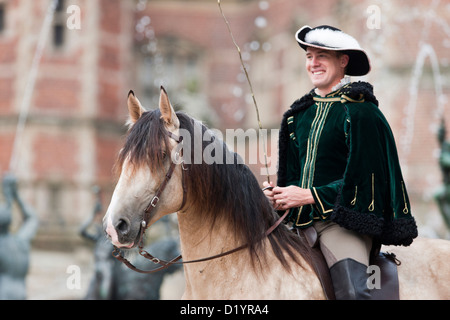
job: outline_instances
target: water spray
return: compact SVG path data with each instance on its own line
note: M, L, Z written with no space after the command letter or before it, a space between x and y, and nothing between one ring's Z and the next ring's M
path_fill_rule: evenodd
M59 2L59 0L52 0L47 9L46 15L40 32L37 45L28 77L20 108L18 121L9 165L9 172L15 172L17 168L19 153L19 149L30 106L35 84L40 63L51 26L55 12Z
M260 136L263 142L263 150L268 183L270 184L270 176L268 166L266 148L266 144L265 139L262 133L262 126L259 113L259 109L256 100L251 82L248 73L247 69L244 64L240 48L237 43L231 30L230 24L229 23L221 8L221 1L217 0L219 9L222 16L226 24L229 33L233 43L239 55L240 62L246 77L250 90L253 102L255 107L257 118L259 128Z

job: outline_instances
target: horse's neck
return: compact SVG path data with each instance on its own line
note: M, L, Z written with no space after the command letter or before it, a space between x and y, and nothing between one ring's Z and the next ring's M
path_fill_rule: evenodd
M238 279L237 271L240 270L245 273L247 268L251 268L250 264L248 250L243 249L239 252L235 253L219 258L203 262L188 264L184 265L186 284L185 298L206 299L213 299L222 294L225 296L231 294L226 292L231 289L223 288L222 283L218 284L218 276L221 280L230 279ZM180 235L182 256L184 261L199 259L208 257L228 251L238 247L243 244L234 238L234 232L228 230L225 223L217 223L211 230L211 222L199 219L194 212L183 212L178 214L178 220ZM218 291L218 287L222 288Z
M322 293L316 277L312 271L299 270L293 263L293 273L288 273L274 256L269 244L266 242L266 258L261 257L261 261L256 263L256 267L252 264L250 255L247 248L213 260L184 265L186 284L186 290L184 298L191 299L279 299L289 298L294 299L311 298L311 285L317 287L319 295L315 298L320 298ZM228 227L226 222L217 222L211 230L211 222L202 220L195 212L183 212L178 214L178 220L180 232L181 248L184 261L204 258L231 250L245 244L235 238L235 232ZM280 290L274 290L277 286Z
M195 212L183 212L178 214L178 221L179 225L181 242L183 253L183 260L190 260L208 257L214 255L234 249L244 244L235 238L235 233L229 229L226 223L216 222L214 226L211 229L211 221L197 216Z

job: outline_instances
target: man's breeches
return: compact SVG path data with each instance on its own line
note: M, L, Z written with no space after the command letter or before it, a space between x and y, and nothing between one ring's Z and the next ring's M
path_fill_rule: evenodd
M318 233L321 249L324 255L329 268L338 261L348 258L351 258L367 266L369 265L369 260L372 243L371 237L357 233L353 231L346 229L331 221L316 221L313 225L317 232Z

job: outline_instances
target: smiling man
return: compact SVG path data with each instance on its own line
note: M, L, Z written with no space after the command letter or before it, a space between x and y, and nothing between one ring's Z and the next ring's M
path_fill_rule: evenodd
M308 47L306 50L306 69L312 83L316 88L317 95L325 96L332 91L332 88L340 82L345 76L345 68L349 61L349 56L338 51L332 51L320 49L312 47Z
M284 115L281 125L279 143L279 162L277 186L263 191L278 210L290 210L288 220L297 228L304 229L312 227L317 232L321 249L328 264L337 299L371 299L371 293L367 285L367 272L371 251L375 253L381 244L409 246L417 235L417 229L411 210L405 185L402 175L394 139L388 123L380 110L371 85L365 82L351 82L349 76L362 76L370 72L370 63L366 53L354 38L338 29L328 26L311 27L305 26L296 32L296 41L306 53L306 71L315 88L294 103Z

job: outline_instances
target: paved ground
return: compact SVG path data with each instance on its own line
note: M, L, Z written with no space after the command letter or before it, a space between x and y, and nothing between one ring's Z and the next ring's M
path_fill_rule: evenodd
M53 299L82 299L86 293L93 271L93 253L87 248L82 247L71 252L54 251L32 250L30 260L30 268L27 280L27 285L28 299L36 300ZM76 279L74 278L75 274L80 276Z

